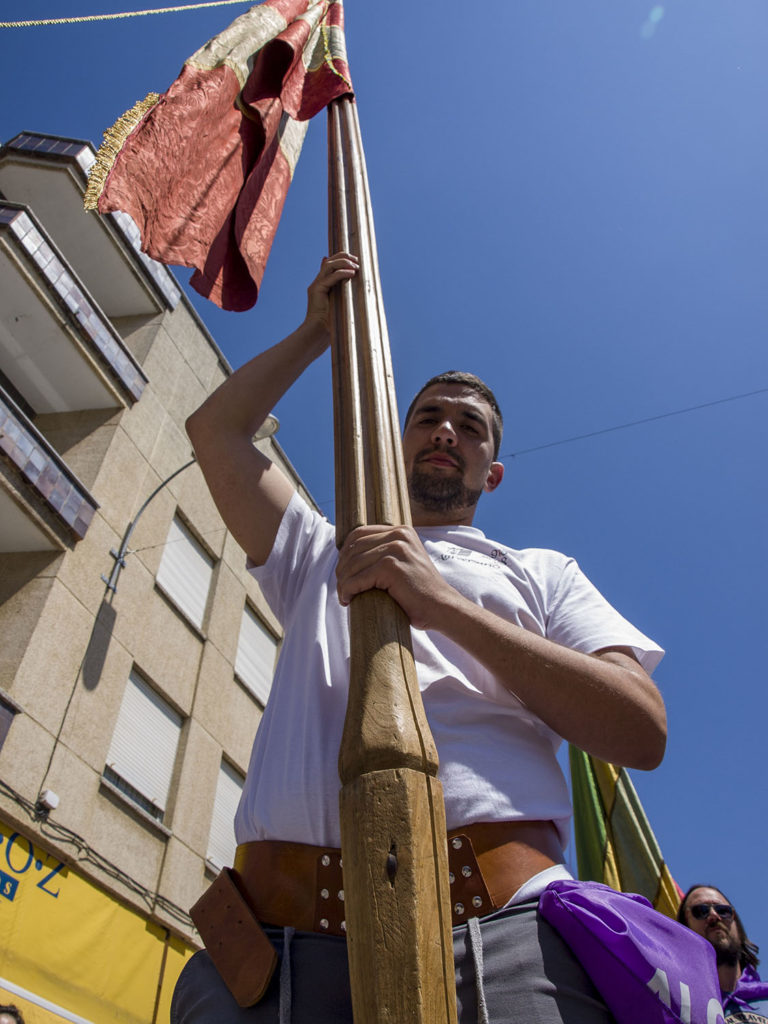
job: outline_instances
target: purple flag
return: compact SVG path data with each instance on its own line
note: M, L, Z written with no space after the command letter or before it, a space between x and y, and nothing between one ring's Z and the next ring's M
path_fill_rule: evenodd
M733 991L724 997L724 1009L727 1015L726 1021L733 1019L739 1021L764 1020L768 1014L768 981L763 981L753 966L747 965L744 969Z
M582 964L619 1024L724 1024L724 1020L713 946L696 933L654 910L646 898L639 895L620 893L600 883L562 880L551 883L540 897L539 909L542 915L562 936Z

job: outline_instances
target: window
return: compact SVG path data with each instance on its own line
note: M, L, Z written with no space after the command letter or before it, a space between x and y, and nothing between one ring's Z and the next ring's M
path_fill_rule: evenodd
M210 586L214 561L203 548L177 515L171 524L157 576L157 583L183 613L198 629L202 628Z
M277 649L278 641L262 622L247 603L242 618L235 667L237 676L262 704L266 704L271 685Z
M234 827L234 819L244 784L244 778L233 768L226 761L222 760L219 772L208 844L207 859L218 870L226 866L232 866L236 847Z
M0 748L2 748L9 731L14 718L20 709L15 703L0 694Z
M143 810L159 821L163 820L175 762L183 718L141 678L134 669L129 677L108 754L103 777Z

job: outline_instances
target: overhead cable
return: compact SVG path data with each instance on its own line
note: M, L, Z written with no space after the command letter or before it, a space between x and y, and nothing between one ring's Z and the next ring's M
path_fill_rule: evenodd
M7 783L0 779L0 793L15 802L40 829L40 834L58 844L67 844L73 846L78 854L70 859L68 866L77 867L85 861L122 885L142 899L150 912L160 909L186 928L191 927L192 921L186 911L158 892L148 888L98 852L79 834L47 817L41 817L35 804L23 796ZM57 847L55 852L62 853Z
M501 460L515 457L570 443L579 440L585 439L644 424L739 400L762 394L768 393L768 388L762 388L750 392L736 395L644 418L586 433L572 436L563 439L532 447L508 453L499 457Z
M180 12L182 11L225 6L240 3L251 3L253 0L208 0L204 2L161 8L108 14L29 20L0 22L0 28L19 28L69 24L75 24L123 19L141 16Z

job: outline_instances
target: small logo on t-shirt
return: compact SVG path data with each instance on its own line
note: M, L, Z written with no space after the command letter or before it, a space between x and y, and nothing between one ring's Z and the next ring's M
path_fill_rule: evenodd
M453 545L439 553L439 560L443 562L454 561L472 564L496 571L501 571L503 565L507 565L507 555L500 549L493 549L490 555Z

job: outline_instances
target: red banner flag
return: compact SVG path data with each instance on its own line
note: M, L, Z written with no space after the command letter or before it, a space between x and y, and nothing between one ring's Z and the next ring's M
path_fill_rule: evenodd
M130 214L141 232L143 250L158 261L195 268L190 285L222 308L241 312L255 304L268 256L309 120L333 99L352 92L344 42L342 0L266 0L244 14L187 60L176 82L161 96L151 94L108 129L89 180L85 206L103 213L120 210Z

